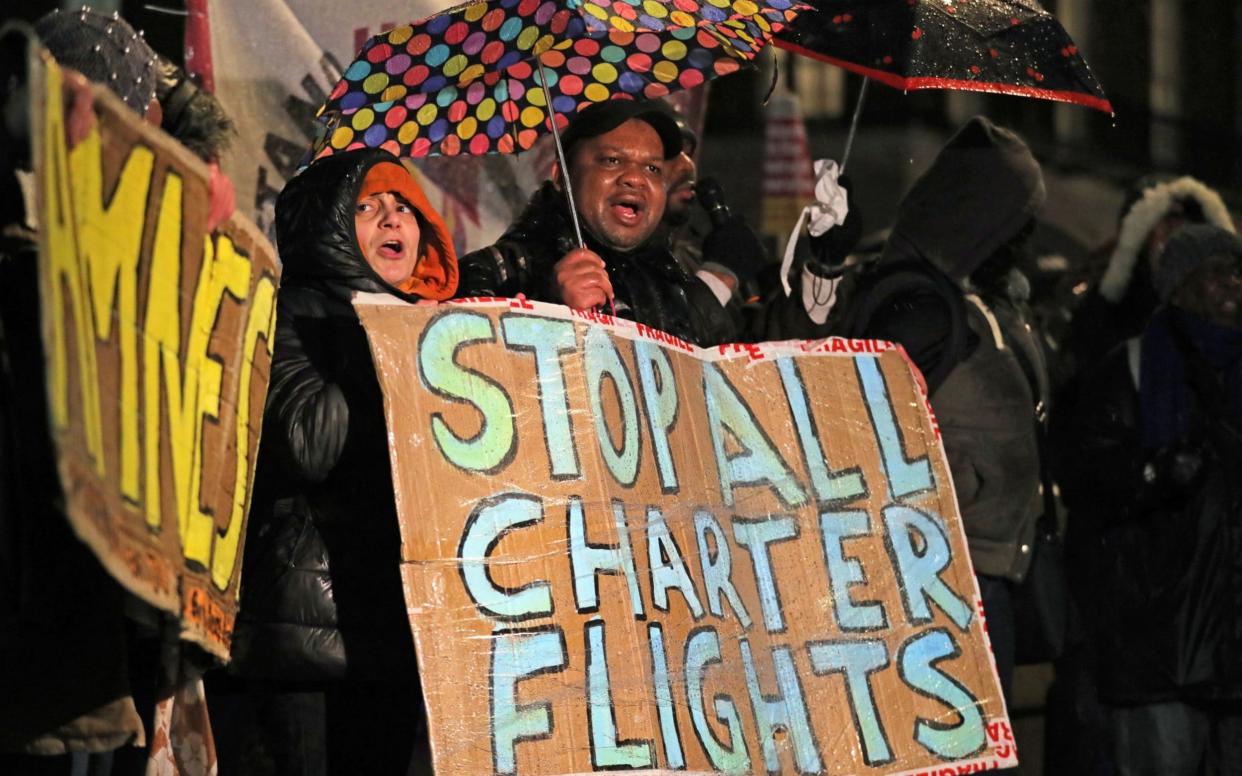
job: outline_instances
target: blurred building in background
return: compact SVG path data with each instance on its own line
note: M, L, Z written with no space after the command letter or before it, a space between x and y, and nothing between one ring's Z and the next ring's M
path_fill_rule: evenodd
M882 230L903 191L930 160L950 130L972 114L981 113L1024 134L1052 175L1050 206L1061 210L1060 218L1079 221L1062 225L1088 243L1113 226L1120 189L1138 176L1153 171L1188 173L1219 189L1235 212L1242 211L1242 1L1222 0L1047 0L1042 4L1058 17L1077 42L1116 110L1114 117L1076 106L1015 97L935 91L904 93L879 85L870 88L850 169L869 230ZM840 158L861 78L822 63L775 52L764 56L764 68L713 81L700 166L723 181L734 209L760 221L767 98L778 82L799 96L812 157ZM118 9L166 57L181 62L186 0L68 0L27 0L7 7L4 16L33 20L55 6Z

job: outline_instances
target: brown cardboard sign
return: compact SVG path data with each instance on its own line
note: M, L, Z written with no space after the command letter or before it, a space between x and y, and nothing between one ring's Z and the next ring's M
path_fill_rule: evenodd
M273 249L249 222L236 215L213 233L207 233L208 169L168 136L148 125L103 88L95 88L96 128L72 149L67 146L60 71L49 59L34 69L35 160L39 213L40 297L50 421L70 523L115 578L142 599L181 618L183 637L227 659L236 606L242 542L270 361L278 270Z
M371 342L385 397L403 545L403 577L439 773L574 774L623 769L647 773L951 773L1011 765L1017 758L981 619L977 592L943 452L915 376L901 353L884 343L838 340L700 349L642 325L550 305L503 299L411 307L384 296L363 295L354 300Z

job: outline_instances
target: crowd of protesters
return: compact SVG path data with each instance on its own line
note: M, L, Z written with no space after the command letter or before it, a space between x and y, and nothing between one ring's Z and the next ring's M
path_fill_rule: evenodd
M576 113L563 135L565 158L496 243L457 257L446 227L405 165L381 150L347 151L316 161L286 185L275 212L283 271L274 354L245 553L242 596L230 669L213 684L221 773L398 773L431 771L415 661L398 571L398 537L380 389L350 297L354 291L384 292L407 301L519 295L582 309L602 309L705 346L737 341L844 335L899 342L921 373L941 429L1003 690L1011 698L1015 663L1057 658L1069 701L1049 708L1051 746L1072 750L1071 770L1094 774L1242 773L1242 342L1242 243L1220 195L1191 177L1144 177L1125 198L1116 240L1089 265L1067 335L1058 341L1039 330L1026 276L1031 236L1047 195L1040 166L1020 136L981 117L962 125L900 203L881 254L862 258L851 253L862 229L857 211L815 239L783 280L744 218L724 213L703 233L685 229L696 191L695 134L661 102L610 101ZM3 234L0 250L0 469L0 661L7 667L0 709L0 771L7 773L135 773L143 766L120 745L141 741L158 688L159 627L70 536L58 502L42 392L29 375L42 373L34 274L36 225L21 134L1 122ZM228 117L119 19L85 12L53 14L35 28L61 64L116 91L128 105L213 164L230 132ZM1065 524L1068 591L1062 628L1042 650L1032 648L1030 599L1044 531ZM85 627L110 646L88 650L93 659L129 664L117 687L98 687L99 668L71 646ZM220 218L232 209L231 188L216 169L212 208ZM90 122L88 93L70 107L70 138ZM574 188L580 243L564 192L566 181Z

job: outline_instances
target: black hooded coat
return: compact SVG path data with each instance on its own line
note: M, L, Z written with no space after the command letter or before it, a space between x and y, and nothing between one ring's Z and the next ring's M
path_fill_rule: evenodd
M998 289L1000 281L981 291L970 283L985 266L1006 264L1004 253L1021 236L1044 201L1045 189L1038 163L1018 136L977 116L962 127L902 201L885 252L874 268L864 272L846 305L841 331L848 336L899 342L924 375L950 467L976 573L1020 581L1028 569L1036 519L1042 506L1035 409L1046 404L1048 387L1042 351L1028 324L1022 301Z
M399 575L400 545L381 395L365 334L349 300L354 291L389 293L412 302L415 298L386 284L365 261L358 245L354 224L356 198L368 170L377 163L394 161L386 152L368 150L335 155L317 162L287 184L277 203L277 230L283 266L272 367L244 558L241 605L233 646L234 671L248 677L289 681L356 679L412 680L417 676L414 648ZM436 237L424 228L423 240Z

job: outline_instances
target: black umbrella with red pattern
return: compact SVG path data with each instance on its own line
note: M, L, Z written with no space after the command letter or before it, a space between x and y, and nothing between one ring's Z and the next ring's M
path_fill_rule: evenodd
M775 39L776 45L792 52L825 61L900 90L937 89L965 90L1005 94L1074 103L1112 114L1112 107L1075 44L1057 19L1032 0L808 0L814 9L803 13Z

